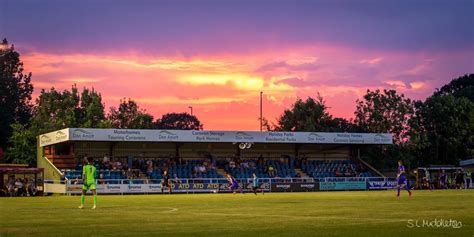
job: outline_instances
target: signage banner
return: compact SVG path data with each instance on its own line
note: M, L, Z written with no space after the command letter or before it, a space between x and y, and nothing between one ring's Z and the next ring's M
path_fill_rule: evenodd
M319 183L272 183L271 186L271 191L274 192L295 192L314 191L318 191L319 189Z
M69 140L74 141L116 141L159 142L233 142L237 143L241 142L250 143L311 143L334 144L392 144L392 134L362 133L331 133L309 132L261 132L239 131L209 131L187 130L174 130L120 129L104 129L82 128L69 128L45 134L40 136L40 145L44 146Z
M40 135L39 138L40 146L45 146L62 142L70 140L69 133L70 133L70 129L66 128L67 129L64 129L48 133Z
M96 187L97 193L101 194L105 194L134 193L161 193L161 184L97 184ZM211 192L230 192L229 187L227 183L223 184L213 183L171 183L172 192L176 193ZM73 184L67 185L66 192L69 194L80 194L82 191L82 184ZM239 184L244 192L247 192L251 190L251 184ZM261 187L264 191L269 192L270 190L270 183L262 183ZM168 191L167 187L165 187L164 192Z
M370 190L380 190L389 189L393 189L397 187L397 182L396 180L394 181L368 181L367 184L367 188Z
M366 182L364 181L359 181L355 182L321 182L320 185L320 190L366 190L367 186Z

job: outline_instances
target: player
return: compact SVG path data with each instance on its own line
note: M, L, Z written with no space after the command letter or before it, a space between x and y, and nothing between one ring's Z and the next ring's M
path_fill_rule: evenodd
M229 174L227 174L227 180L228 180L230 185L229 188L230 191L234 193L232 194L236 194L236 188L237 190L238 188L243 195L243 192L239 185L237 181L234 177Z
M397 199L400 195L400 190L401 188L405 188L408 192L410 197L412 196L412 192L410 190L406 176L405 168L403 165L401 160L399 160L398 163L398 170L397 179L398 183L397 188Z
M253 173L252 187L252 191L253 191L255 195L257 195L257 191L260 189L262 193L263 195L264 193L263 189L260 188L260 186L258 178L256 174L257 173Z
M165 185L168 189L168 193L171 194L172 190L171 191L171 186L169 176L167 171L165 170L163 173L161 185L161 192L163 193Z
M96 209L97 200L96 185L96 178L95 180L96 173L96 169L93 164L93 159L92 157L88 157L84 159L88 162L87 163L83 168L82 176L83 182L82 192L81 199L81 204L78 208L83 209L85 201L85 196L87 192L87 190L91 190L91 191L93 195L93 205L92 209Z

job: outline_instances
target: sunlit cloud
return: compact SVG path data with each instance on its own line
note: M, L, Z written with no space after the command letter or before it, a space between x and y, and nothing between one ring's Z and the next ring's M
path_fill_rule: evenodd
M379 57L371 59L364 59L359 62L363 64L373 65L377 64L381 62L383 58Z
M398 89L402 89L406 88L406 84L402 81L395 81L389 80L384 82L386 83L386 84L390 86L394 87Z
M65 78L61 80L64 82L73 83L81 83L79 84L88 83L96 83L101 81L103 79L98 78L94 78L80 77L73 77L69 78Z
M426 85L425 84L424 82L411 82L410 85L411 88L415 90L417 90L422 88Z
M462 54L445 55L446 60L431 60L434 56L395 52L368 52L361 50L350 50L344 47L318 45L313 47L281 48L277 51L264 51L245 54L213 54L189 57L160 55L154 56L128 52L87 54L81 53L57 54L35 51L22 55L26 70L33 72L34 95L37 96L40 90L54 87L60 90L70 89L72 84L82 87L93 87L102 94L106 108L117 106L121 98L132 98L156 118L167 112L188 112L188 106L193 106L194 112L202 121L207 129L235 129L258 130L259 94L263 90L264 117L273 122L280 116L283 110L291 106L297 98L315 97L318 92L325 98L331 114L339 117L352 118L355 108L355 101L363 96L367 89L395 89L411 98L420 99L424 98L449 79L464 73L466 55Z

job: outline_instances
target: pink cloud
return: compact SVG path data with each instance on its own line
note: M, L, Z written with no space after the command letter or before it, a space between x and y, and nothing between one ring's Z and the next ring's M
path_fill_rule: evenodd
M362 97L368 89L394 88L412 98L422 99L453 78L473 71L474 67L468 53L434 54L425 53L366 51L360 49L356 50L330 45L314 45L232 54L216 54L187 57L172 55L142 55L135 52L96 54L54 54L38 51L22 55L26 70L33 72L34 96L38 95L40 89L48 89L52 86L59 89L69 89L74 82L79 87L93 87L102 93L106 107L116 106L121 98L132 98L156 117L168 112L181 112L188 111L188 106L193 106L195 112L205 125L205 129L241 130L258 130L259 92L264 90L264 117L273 121L299 97L304 98L321 93L326 100L332 114L338 117L352 118L355 107L355 100Z

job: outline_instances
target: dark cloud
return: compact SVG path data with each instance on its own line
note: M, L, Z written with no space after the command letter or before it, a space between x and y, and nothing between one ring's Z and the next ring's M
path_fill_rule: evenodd
M190 1L160 1L142 0L132 1L116 0L86 1L28 0L0 0L0 32L14 43L31 45L37 48L49 51L78 52L114 51L132 49L152 54L175 53L187 56L206 53L225 52L250 52L263 49L275 49L290 45L309 45L322 42L363 49L404 50L423 50L438 51L474 49L474 35L473 19L474 0L445 1L437 0L430 1L414 0L379 1L375 0L347 1L318 0L286 1Z

